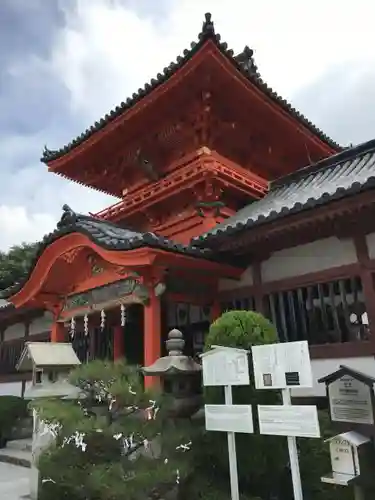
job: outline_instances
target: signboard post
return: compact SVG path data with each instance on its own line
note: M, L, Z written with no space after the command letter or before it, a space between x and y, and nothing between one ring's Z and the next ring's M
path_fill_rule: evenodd
M294 497L295 500L303 500L303 496L299 463L298 456L298 451L297 444L295 436L287 436L287 441L289 454L290 466L292 478ZM282 390L283 405L291 405L290 391L288 388Z
M232 431L227 432L228 448L229 463L230 475L230 480L231 492L232 500L239 500L238 472L237 467L236 445L235 440L235 433ZM232 405L232 389L230 385L224 386L225 396L225 405Z
M329 401L331 418L332 422L352 423L352 424L374 426L374 395L373 386L375 382L375 378L352 369L344 365L340 365L339 370L320 379L319 382L326 384Z
M299 464L296 437L320 437L320 431L317 410L316 406L291 406L290 387L308 388L313 386L313 380L308 345L306 341L256 346L252 347L254 370L255 385L257 389L278 389L282 391L283 406L262 405L258 406L260 434L282 435L287 437L294 496L294 500L303 500L303 496Z
M201 355L202 360L203 386L224 386L225 401L225 405L205 405L206 430L227 431L231 495L231 500L239 500L239 492L237 462L235 436L236 432L253 433L253 427L252 410L251 405L233 405L232 390L232 386L239 385L249 385L250 382L248 360L248 354L247 350L217 346L213 346L212 350Z

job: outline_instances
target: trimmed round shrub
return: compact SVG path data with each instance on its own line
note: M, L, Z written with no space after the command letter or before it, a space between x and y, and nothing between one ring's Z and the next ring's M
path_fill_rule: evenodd
M277 342L277 331L273 324L261 314L254 311L237 311L236 310L226 312L215 321L211 326L208 334L206 338L205 347L207 351L212 345L218 345L248 349L253 345L258 345Z

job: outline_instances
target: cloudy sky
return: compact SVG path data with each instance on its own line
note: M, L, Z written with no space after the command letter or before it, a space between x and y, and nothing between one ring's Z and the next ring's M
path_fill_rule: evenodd
M343 1L339 0L123 0L0 0L0 250L23 241L34 241L53 229L65 202L77 211L94 212L113 202L110 198L68 182L48 173L39 160L44 144L51 149L60 147L78 134L154 76L197 37L206 10L212 13L216 28L234 51L241 51L246 43L255 50L256 61L264 79L279 93L291 102L329 135L343 145L365 141L375 137L375 2L371 0Z

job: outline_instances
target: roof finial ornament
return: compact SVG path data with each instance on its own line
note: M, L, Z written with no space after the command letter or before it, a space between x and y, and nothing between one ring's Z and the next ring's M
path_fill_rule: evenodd
M214 35L215 33L214 22L213 24L211 13L206 13L205 16L205 20L203 23L201 34L199 36L200 40L201 39L205 37Z
M251 76L255 76L259 77L258 69L255 63L253 58L254 52L251 48L246 45L241 53L240 53L236 56L235 57L236 60L242 68L247 74Z
M59 229L66 226L73 224L77 221L77 214L66 204L64 204L62 208L63 212L63 213L60 220L57 225Z
M47 147L47 145L44 145L41 161L44 162L48 161L56 152L55 150L52 150Z

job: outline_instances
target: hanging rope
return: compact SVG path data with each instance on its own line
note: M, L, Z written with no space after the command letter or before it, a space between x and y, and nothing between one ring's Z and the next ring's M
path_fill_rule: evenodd
M101 317L101 321L100 326L101 330L104 330L105 326L105 324L106 314L104 310L101 310L100 317Z
M121 326L124 327L126 323L126 308L124 304L121 304Z
M85 336L87 336L89 332L88 325L88 317L87 313L84 317L84 332Z
M70 335L73 340L75 333L76 322L74 317L72 317L70 323Z

